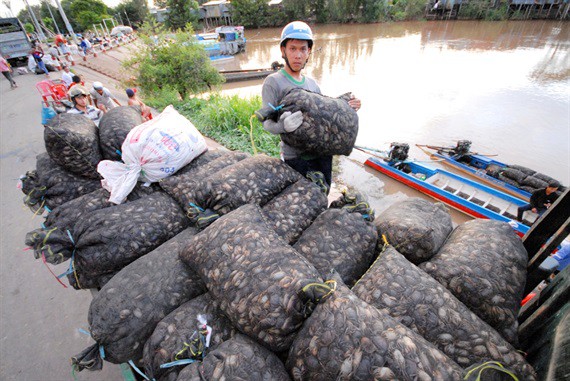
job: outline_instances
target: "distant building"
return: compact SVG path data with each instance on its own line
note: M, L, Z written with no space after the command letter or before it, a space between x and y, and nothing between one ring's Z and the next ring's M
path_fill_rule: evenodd
M152 16L154 16L157 22L165 22L168 12L168 8L159 9L157 8L150 8L149 11Z
M222 0L213 0L205 3L200 6L200 17L203 21L207 29L214 26L221 25L232 25L231 12L231 5L230 1Z

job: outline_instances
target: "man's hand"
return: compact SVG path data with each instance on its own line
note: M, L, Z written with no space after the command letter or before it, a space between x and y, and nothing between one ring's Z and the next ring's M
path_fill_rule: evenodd
M292 132L296 130L300 127L303 122L303 115L301 111L297 111L294 113L287 111L282 114L280 118L283 122L284 130L287 132Z
M349 106L353 108L356 112L357 111L361 108L361 103L360 99L355 98L353 94L352 97L348 102Z

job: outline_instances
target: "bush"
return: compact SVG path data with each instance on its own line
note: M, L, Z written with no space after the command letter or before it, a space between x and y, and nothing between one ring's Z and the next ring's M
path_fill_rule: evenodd
M223 82L223 78L211 63L203 47L196 42L192 28L189 28L185 31L172 34L161 34L153 37L143 36L144 45L134 57L123 64L125 68L131 71L136 79L128 84L135 84L142 89L144 93L151 97L163 94L165 90L171 93L174 89L182 100L186 99L190 94L195 94L210 90Z

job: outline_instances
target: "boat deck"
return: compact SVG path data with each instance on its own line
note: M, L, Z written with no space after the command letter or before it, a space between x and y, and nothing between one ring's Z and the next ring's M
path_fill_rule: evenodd
M472 203L487 209L510 219L515 220L517 216L517 212L519 205L502 198L496 197L492 195L466 183L447 176L438 172L424 180L427 182L446 192L450 193ZM525 211L523 224L532 225L538 216L534 213Z

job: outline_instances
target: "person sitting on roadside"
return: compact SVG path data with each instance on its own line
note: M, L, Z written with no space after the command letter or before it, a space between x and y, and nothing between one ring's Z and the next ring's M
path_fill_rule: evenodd
M43 51L39 48L34 48L36 49L32 49L30 53L33 57L38 67L45 73L48 78L49 76L49 72L45 65L45 64L42 59L44 55Z
M53 44L48 44L48 53L53 61L58 62L61 64L60 55L59 51L56 46L52 45Z
M91 44L86 38L82 37L81 36L81 41L79 45L85 56L90 52L92 47Z
M128 88L130 89L126 89L126 93L129 99L128 100L128 105L131 106L139 106L141 110L141 114L143 118L144 121L147 121L153 118L152 115L150 107L149 107L140 100L136 94L136 89L132 89Z
M105 88L101 82L93 82L93 88L90 92L93 101L95 106L105 113L109 110L115 107L115 105L122 106L119 102L111 93L107 88Z
M83 86L79 85L75 85L69 90L68 94L71 99L73 103L73 107L67 112L73 114L78 114L83 115L95 122L97 126L104 112L88 104L89 103L88 99L89 93Z
M517 215L517 221L522 222L522 217L524 212L530 210L540 216L555 202L558 196L556 192L560 186L559 182L555 180L551 180L546 188L542 188L537 190L532 193L529 204L519 207Z
M69 65L65 64L62 65L63 72L61 78L62 81L68 89L69 89L71 85L73 82L73 75L74 75L70 70L70 69Z

